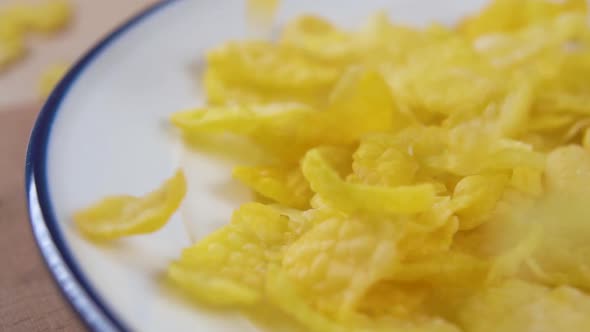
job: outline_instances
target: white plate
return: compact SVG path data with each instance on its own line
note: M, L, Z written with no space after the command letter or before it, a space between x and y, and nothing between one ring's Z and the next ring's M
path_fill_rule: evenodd
M233 209L248 195L231 181L228 165L206 155L187 155L166 131L166 118L170 113L203 103L193 67L201 62L204 51L229 39L246 37L245 0L174 0L160 3L126 23L80 60L58 86L42 110L31 138L27 161L27 190L31 221L36 238L49 267L67 298L88 326L94 331L254 331L258 329L236 314L221 314L207 311L186 303L166 291L157 279L170 260L178 256L182 248L190 243L189 236L200 237L228 220ZM108 194L121 193L141 194L153 188L172 173L180 162L186 167L190 179L189 208L183 208L182 213L188 222L185 228L179 214L162 230L152 235L129 239L110 246L97 246L81 238L72 228L69 218L72 212ZM477 10L486 0L346 0L284 0L280 11L279 24L301 13L311 12L326 16L340 25L351 26L359 24L377 9L388 9L395 20L420 25L434 20L450 23L466 13Z

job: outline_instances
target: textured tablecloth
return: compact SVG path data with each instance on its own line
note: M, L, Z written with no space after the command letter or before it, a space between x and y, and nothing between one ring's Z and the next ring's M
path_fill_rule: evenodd
M75 7L75 20L68 30L59 35L47 40L33 38L29 40L30 50L28 57L0 75L0 332L26 332L83 331L84 328L69 305L64 300L46 268L34 243L26 212L24 188L24 168L26 147L31 129L41 103L35 102L37 79L44 68L53 63L64 61L72 62L99 39L121 22L142 8L151 4L156 0L71 0ZM11 3L24 1L33 2L42 0L0 0L0 7Z
M69 306L62 298L47 270L34 243L26 212L24 186L24 167L27 142L39 106L32 104L0 112L0 332L9 331L35 332L48 331L80 331L84 329Z
M7 106L12 106L35 99L37 95L37 84L40 76L48 66L58 63L72 63L85 51L128 17L158 0L68 0L73 4L74 16L66 30L54 35L46 37L38 35L28 36L27 43L28 53L26 57L0 74L0 112L7 110ZM0 8L11 4L20 2L31 3L41 2L50 0L0 0Z

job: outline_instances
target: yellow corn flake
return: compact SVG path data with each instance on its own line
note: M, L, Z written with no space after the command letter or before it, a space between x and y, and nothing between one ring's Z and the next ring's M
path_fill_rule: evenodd
M396 96L412 108L418 116L426 122L436 121L437 117L452 115L466 115L478 113L488 103L501 92L499 81L494 77L495 72L490 65L481 59L466 41L454 40L453 41L434 44L423 48L413 54L407 65L390 72L388 81L391 85Z
M363 135L375 131L392 129L402 124L404 120L398 111L387 86L384 80L377 72L370 70L351 69L341 78L328 98L327 105L318 109L314 109L295 120L280 122L281 127L274 126L265 131L256 131L254 139L259 143L267 147L272 146L271 150L293 150L294 146L305 145L309 148L319 145L348 145L353 144Z
M296 283L285 273L275 268L270 271L266 288L271 302L282 310L302 325L306 331L317 332L460 332L457 327L441 318L435 317L422 317L410 319L402 319L385 315L376 319L356 315L347 317L338 318L321 312L315 309L297 287Z
M2 36L3 24L0 20L0 70L7 65L23 57L26 53L26 48L23 41L19 38L15 38L9 37L6 38Z
M586 116L590 115L590 109L586 103L590 100L589 96L585 95L565 94L557 92L558 93L549 93L542 96L540 103L543 103L543 107L546 108L547 107L557 112L564 112L574 114L578 114Z
M449 142L448 144L449 154L446 161L446 169L454 174L461 175L471 175L485 172L489 172L510 170L516 167L530 167L536 169L543 169L545 164L545 159L544 155L533 150L531 146L522 142L506 139L502 139L493 133L493 128L482 124L478 122L467 122L452 129L449 134Z
M448 129L435 126L426 126L414 125L400 131L393 139L385 137L387 135L379 134L383 135L383 139L388 141L387 146L392 142L401 151L405 151L417 161L424 170L422 175L431 176L438 176L442 171L440 169L444 167L445 157L448 151ZM415 137L420 137L420 140L416 140Z
M186 191L186 181L182 171L178 171L174 176L166 181L156 190L142 197L128 196L129 195L108 197L93 205L74 214L73 219L78 229L89 238L97 240L107 240L127 236L154 232L164 226L182 202Z
M364 220L341 218L331 218L315 226L287 249L282 265L292 279L313 295L316 305L326 310L341 311L349 311L371 284L383 277L396 259L395 223L388 220Z
M233 281L224 279L220 276L212 276L195 270L181 263L173 263L168 267L167 276L172 284L186 292L189 296L200 300L210 305L224 307L253 305L260 300L260 292Z
M358 310L363 313L371 317L378 317L384 315L403 318L412 317L410 315L419 314L429 294L430 289L427 285L416 283L401 283L389 281L382 281L375 284L368 290L363 298L359 301Z
M517 244L494 259L486 279L488 285L497 283L520 275L524 265L529 262L529 259L537 249L542 237L541 226L533 225L529 228L527 233L519 238Z
M452 215L449 208L446 212L436 207L431 210L424 213L415 219L406 220L407 224L400 229L401 236L398 246L401 252L400 255L406 259L411 259L431 255L448 250L452 245L454 237L459 229L459 222L457 217ZM433 221L438 221L438 225L432 225ZM434 213L443 213L435 217Z
M257 131L266 129L263 127L291 123L297 123L299 117L309 117L313 110L307 107L298 105L269 105L267 106L252 107L240 106L227 106L190 110L176 113L172 115L171 122L176 126L187 133L212 132L234 132L238 134L250 134Z
M301 117L297 120L289 122L280 122L285 126L281 128L274 127L271 136L268 132L258 131L256 139L260 143L264 139L277 142L277 137L284 137L278 141L284 143L281 149L291 148L301 141L307 142L309 148L315 145L345 145L355 143L361 136L374 131L387 130L392 129L403 124L404 118L398 111L387 86L384 80L377 72L370 70L351 69L339 80L328 99L326 106L307 113L308 117Z
M542 230L542 236L526 265L528 271L534 280L553 286L568 285L578 287L586 291L590 290L590 247L588 240L590 233L590 226L587 221L590 216L590 211L587 206L586 198L588 191L587 187L576 189L581 191L574 195L565 188L549 195L535 205L530 213L524 216L535 221L535 226ZM562 208L567 205L567 209Z
M355 306L371 284L380 277L392 275L391 268L401 259L411 256L430 254L435 251L441 252L449 248L453 234L457 231L457 223L439 209L434 209L431 214L425 213L413 219L407 218L378 218L363 216L349 216L341 214L316 214L314 226L306 232L286 250L282 265L291 278L309 292L310 301L328 311L335 310L340 314L348 313ZM430 246L440 239L447 239L439 247L429 249L424 246ZM441 229L447 229L446 225L451 225L450 236L441 236Z
M214 75L227 90L234 91L246 91L259 102L294 102L315 103L329 92L330 88L336 83L340 74L340 69L323 66L308 59L294 49L277 47L276 45L266 42L253 42L245 43L233 42L209 52L207 56L207 71L214 70ZM216 100L226 102L230 100L216 96ZM232 96L241 96L233 92Z
M309 206L309 202L312 196L311 190L299 167L290 168L282 167L236 167L233 172L233 176L263 196L286 206L303 209Z
M512 174L510 178L510 186L521 192L536 196L537 196L543 193L543 172L544 171L527 167L517 167L513 169Z
M474 48L496 68L504 71L505 75L510 75L515 78L526 76L526 80L530 83L553 86L552 88L561 89L554 83L564 83L578 75L568 71L575 64L577 68L586 61L578 61L579 56L587 51L580 49L574 49L573 43L587 41L589 37L585 31L585 14L581 13L571 14L567 13L537 25L532 25L510 34L496 34L481 37L474 42ZM564 47L569 47L571 51L564 52ZM546 91L541 90L543 95Z
M373 213L414 213L423 211L434 202L435 190L433 186L428 184L411 186L390 187L382 186L374 186L345 183L323 158L319 151L312 150L306 154L302 164L302 170L313 191L321 196L336 208L347 212L362 211Z
M562 147L555 150L548 154L545 175L545 179L548 189L557 192L582 192L590 187L590 153L579 146L573 145Z
M585 0L565 0L561 1L541 0L527 0L516 2L513 0L494 0L485 9L476 15L463 21L460 27L460 32L464 34L468 37L473 38L483 35L497 33L508 33L516 31L521 28L548 20L565 12L571 11L584 12L587 10L587 4Z
M322 89L335 83L338 78L339 72L329 67L323 67L306 59L298 53L296 49L280 48L270 42L258 42L240 43L236 42L227 44L221 48L208 53L207 58L208 65L215 69L221 79L236 83L249 83L261 89L267 89L271 92L291 91L296 93L300 90Z
M6 65L18 59L24 55L26 51L22 35L23 34L22 29L17 20L8 12L0 12L0 68L2 68Z
M526 129L534 97L532 89L526 82L520 84L516 89L508 94L500 109L500 113L498 121L499 129L503 136L508 137L516 137L523 133Z
M408 185L414 183L419 167L419 163L410 154L412 150L402 150L398 148L396 139L390 135L371 135L361 140L361 144L353 156L353 162L352 166L354 171L351 181L358 182L370 185L394 186L403 185Z
M478 292L461 307L457 314L458 323L465 331L480 332L493 332L497 331L514 332L525 332L582 331L590 327L590 318L587 314L590 309L590 298L585 293L567 286L551 289L541 286L520 281L514 280Z
M401 125L403 120L401 115L397 110L386 84L377 72L353 69L344 75L331 95L326 108L318 109L301 104L284 103L251 106L223 106L179 112L172 116L171 121L186 134L193 135L201 133L230 132L248 137L268 151L284 159L299 160L306 150L317 145L343 145L355 143L359 137L372 131L385 130Z
M565 128L566 127L575 121L575 117L570 114L542 113L535 116L530 119L529 127L531 131L538 132L550 132Z
M524 204L520 203L504 211L506 215L495 219L493 223L488 223L472 232L460 235L455 241L456 247L483 257L504 256L497 263L495 274L502 270L500 274L520 277L550 286L569 285L586 290L590 288L589 268L588 264L590 251L587 240L590 232L587 221L589 213L583 194L573 194L568 189L546 195L541 199Z
M590 119L587 118L583 119L585 118L579 120L572 124L565 134L564 134L562 138L562 142L567 143L571 142L576 140L582 136L584 130L590 126Z
M501 197L508 181L508 177L504 175L474 175L463 178L456 186L453 195L453 201L454 209L460 221L460 229L465 230L472 229L487 221Z
M356 215L351 217L341 214L327 214L317 220L312 228L304 234L287 249L282 265L291 278L310 293L311 300L325 311L342 313L349 312L373 283L380 278L397 274L390 269L395 268L396 262L411 256L425 255L448 250L451 244L452 238L458 228L455 220L451 218L450 213L444 213L445 204L438 204L439 208L412 218L379 218ZM442 242L435 248L426 248L438 242ZM451 225L449 233L447 225Z
M69 21L72 15L72 8L68 1L62 0L52 0L35 6L35 5L29 7L25 5L17 10L24 25L28 29L38 32L52 32L63 28Z
M21 58L26 54L25 39L29 33L53 33L65 27L70 21L72 14L72 9L70 5L67 1L57 0L53 0L37 4L15 4L0 9L0 70L7 65Z
M330 23L319 17L304 15L294 20L284 28L280 44L294 47L304 52L305 55L320 61L325 61L325 65L332 66L335 64L345 64L354 62L360 55L354 37L347 33L338 29Z
M448 302L459 301L477 291L505 280L513 278L518 275L526 261L536 249L537 241L539 240L538 233L531 233L524 241L496 256L486 257L465 253L455 248L415 259L401 261L396 264L387 280L399 284L407 284L422 285L422 289L428 291L425 301L434 301L423 305L420 309L428 308L432 310ZM441 291L446 291L463 293L455 299L436 300L436 298ZM437 308L435 312L444 313L445 309Z
M352 172L353 167L351 165L353 162L353 156L354 148L349 146L333 146L328 145L315 148L329 164L339 175L339 176L344 178L350 175Z
M582 144L585 149L590 151L590 128L586 128L583 133L582 142Z
M295 104L286 105L280 104L272 104L253 107L241 106L224 106L178 112L172 115L171 122L182 131L186 138L197 136L201 134L231 133L244 136L250 139L268 153L278 157L282 160L293 162L298 161L308 148L312 146L318 131L313 125L317 120L317 111L306 106Z
M230 224L210 235L202 241L184 251L176 269L169 270L170 279L181 287L192 291L194 296L208 303L215 301L222 301L229 305L237 301L248 303L257 301L261 296L261 292L265 276L265 267L270 263L280 261L281 255L273 251L274 247L280 245L284 240L285 233L288 228L288 218L280 215L277 211L257 203L251 203L243 206L234 213ZM189 278L192 273L206 280L219 280L224 282L218 287L205 287L201 289L201 285L193 285L193 282L185 282L185 278ZM248 290L252 295L242 294L243 290Z
M248 0L247 5L248 15L251 21L256 22L260 22L263 24L268 24L273 18L279 6L279 0Z
M266 289L269 300L280 309L286 313L302 325L308 330L314 332L339 332L352 331L352 328L344 324L340 324L334 320L321 314L307 303L303 297L299 293L296 287L285 272L276 268L270 270L267 280Z
M388 277L391 281L421 283L441 287L441 285L463 285L466 287L475 287L484 282L487 275L491 267L491 262L469 255L453 251L448 251L420 259L397 263Z
M39 82L39 93L42 98L47 98L55 87L63 77L66 73L69 67L68 65L62 64L55 64L47 69L42 75Z
M279 210L259 203L247 203L234 213L231 223L211 234L195 245L183 251L181 258L169 269L169 277L174 284L186 290L194 297L209 304L222 305L248 305L260 300L262 296L265 283L267 266L281 262L283 255L281 247L297 238L304 225L291 220Z
M472 230L459 232L456 235L453 241L453 248L460 252L484 258L489 258L498 257L517 247L528 240L527 235L534 233L534 229L531 225L535 218L527 217L522 211L527 211L535 200L530 196L509 188L507 188L503 195L502 199L497 203L493 213L489 221Z
M371 132L391 130L403 125L404 120L399 112L387 85L380 74L371 70L364 70L352 69L343 75L330 96L330 104L327 110L323 113L327 131L323 133L325 138L330 142L339 143L350 143L354 142L363 135Z

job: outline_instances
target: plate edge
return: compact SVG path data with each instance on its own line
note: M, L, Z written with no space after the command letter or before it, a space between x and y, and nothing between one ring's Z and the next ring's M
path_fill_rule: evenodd
M49 194L47 179L47 150L53 122L58 114L62 102L79 76L93 61L116 40L138 24L167 6L181 0L161 0L128 19L110 32L81 57L58 84L45 103L36 119L30 137L26 155L25 168L25 191L28 214L32 232L39 250L49 271L61 292L86 326L92 331L98 332L131 331L106 303L88 280L77 263L64 239L56 218Z

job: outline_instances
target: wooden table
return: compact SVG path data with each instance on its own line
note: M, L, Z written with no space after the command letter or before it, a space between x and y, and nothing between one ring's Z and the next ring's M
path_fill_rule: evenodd
M76 9L75 20L68 30L56 37L48 40L33 38L30 42L30 53L28 57L0 75L0 332L84 331L84 328L70 307L61 296L41 259L33 239L26 212L24 188L24 165L26 148L31 128L41 104L36 99L37 80L43 69L50 64L63 61L72 62L83 52L118 24L137 11L156 0L71 0ZM15 2L29 0L0 0L0 7Z

